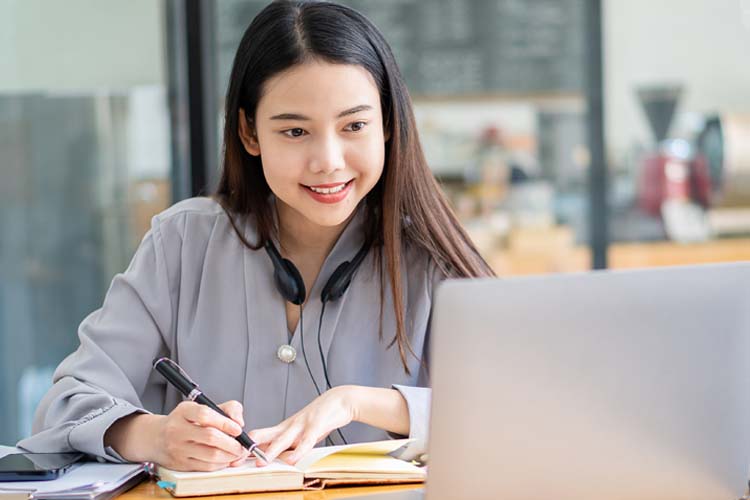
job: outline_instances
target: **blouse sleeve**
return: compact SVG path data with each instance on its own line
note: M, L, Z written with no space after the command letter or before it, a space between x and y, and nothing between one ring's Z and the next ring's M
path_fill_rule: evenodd
M407 403L410 421L410 431L408 437L415 440L397 454L397 458L405 460L418 460L422 462L426 462L432 390L429 386L431 323L431 311L424 337L422 362L415 386L393 384L392 388L398 390ZM428 268L427 291L431 301L434 296L434 292L441 281L445 278L433 262ZM392 433L388 433L391 438L401 438L406 437Z

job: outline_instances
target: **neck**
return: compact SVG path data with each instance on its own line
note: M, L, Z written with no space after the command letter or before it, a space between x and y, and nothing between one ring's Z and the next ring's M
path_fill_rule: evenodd
M281 250L287 257L291 257L303 255L324 257L328 255L349 221L356 214L356 210L343 222L336 226L321 226L314 223L277 198L276 205L279 227L279 241Z

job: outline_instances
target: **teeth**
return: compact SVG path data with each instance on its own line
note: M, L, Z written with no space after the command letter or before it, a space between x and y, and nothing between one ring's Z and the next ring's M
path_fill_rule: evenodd
M324 194L331 194L339 192L343 190L346 186L346 184L342 184L338 186L331 188L325 188L309 187L311 190L317 193Z

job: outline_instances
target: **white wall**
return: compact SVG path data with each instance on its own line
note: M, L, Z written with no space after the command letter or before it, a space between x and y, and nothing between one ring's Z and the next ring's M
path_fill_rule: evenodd
M137 85L163 84L165 80L164 62L165 54L164 37L163 2L155 0L0 0L0 93L39 91L84 91L100 88L112 90L124 89Z
M637 140L647 145L654 139L635 94L635 86L640 84L683 83L685 92L676 112L684 114L673 123L672 132L679 132L689 122L683 112L739 112L750 113L750 0L605 0L603 4L605 122L610 160L616 162L630 145Z

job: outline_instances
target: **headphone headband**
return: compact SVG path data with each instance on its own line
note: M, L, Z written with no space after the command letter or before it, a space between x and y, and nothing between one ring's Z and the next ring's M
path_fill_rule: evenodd
M274 267L274 280L281 295L289 302L296 305L300 305L304 302L306 295L305 284L297 268L290 260L283 258L269 238L264 246L271 260ZM337 300L344 294L350 284L352 277L363 261L369 251L371 244L366 241L352 260L341 263L332 274L324 286L321 293L321 301L324 303Z

